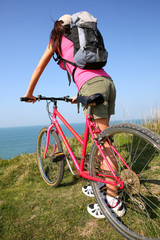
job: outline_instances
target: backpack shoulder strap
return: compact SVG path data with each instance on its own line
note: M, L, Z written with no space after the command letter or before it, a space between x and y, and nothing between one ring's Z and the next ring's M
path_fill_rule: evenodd
M74 66L75 67L72 73L72 78L74 83L74 77L75 71L77 67L75 63L72 62L61 57L61 55L57 52L56 51L53 55L53 58L56 63L57 61L58 66L62 60L63 62L65 70L66 68L69 84L70 86L71 82L71 77L68 71L67 70L66 66L66 62ZM56 58L55 56L56 53Z

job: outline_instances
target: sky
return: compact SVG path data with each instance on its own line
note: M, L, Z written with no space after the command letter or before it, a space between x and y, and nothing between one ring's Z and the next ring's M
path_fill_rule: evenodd
M20 97L24 96L27 90L29 82L33 72L48 44L50 33L53 27L53 23L52 19L57 20L61 16L65 14L71 14L81 11L88 11L98 19L98 27L103 36L106 49L109 53L108 62L104 69L112 78L116 86L117 93L116 104L116 114L110 119L114 121L144 118L149 115L152 115L155 109L160 109L160 0L103 0L99 1L93 0L80 0L82 1L64 0L59 1L49 0L0 0L0 96L0 127L10 127L40 125L50 124L45 107L45 102L27 103L20 102ZM72 97L77 94L77 90L73 82L69 87L66 72L59 68L55 62L51 60L44 71L34 91L34 96L38 95L60 97L68 95ZM77 106L69 103L60 103L58 108L62 115L71 123L85 121L82 108L79 115L77 112Z

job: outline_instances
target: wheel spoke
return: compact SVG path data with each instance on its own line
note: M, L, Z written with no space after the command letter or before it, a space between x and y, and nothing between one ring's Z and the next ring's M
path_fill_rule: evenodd
M104 139L112 136L114 140L112 144L114 147L125 161L130 169L126 168L120 158L111 150L117 162L118 170L114 173L124 181L124 189L118 189L119 198L126 208L126 214L121 219L117 218L107 206L106 202L100 198L100 191L97 184L93 182L92 185L95 196L98 203L105 215L117 230L121 232L126 237L129 239L160 239L160 138L155 134L147 129L131 124L122 124L118 124L107 129L99 136ZM96 177L97 171L100 173L102 159L97 157L98 153L97 147L95 145L92 149L90 160L90 174ZM106 188L109 188L108 183Z

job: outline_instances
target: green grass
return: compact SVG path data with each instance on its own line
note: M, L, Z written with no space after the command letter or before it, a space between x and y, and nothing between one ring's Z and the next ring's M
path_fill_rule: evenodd
M103 220L96 219L89 215L86 209L89 203L95 202L95 200L87 197L82 193L81 188L86 182L71 175L66 165L65 170L65 174L62 182L58 188L54 188L47 186L41 178L36 160L36 154L24 154L10 160L0 160L0 213L0 240L43 240L56 239L61 240L65 239L84 240L97 240L106 239L119 240L123 239L106 220L102 219ZM146 126L153 130L153 125L155 132L159 133L159 119L157 125L157 122ZM73 142L76 152L76 156L80 158L80 148L77 144L75 139ZM90 140L88 151L89 152L92 144Z
M76 240L87 239L94 239L98 240L103 239L109 239L118 240L123 239L112 227L106 220L98 220L89 215L86 209L88 204L96 200L88 198L81 192L81 187L85 184L84 180L72 176L66 166L64 178L59 188L51 188L44 183L39 172L36 160L36 154L24 154L10 160L0 160L0 213L0 240L14 240L22 239L29 240L34 239L39 240L44 239L46 240L53 239L72 239Z
M145 124L145 128L146 127L160 135L160 112L158 108L157 108L151 113L153 114L148 114L148 116L146 116L144 126Z

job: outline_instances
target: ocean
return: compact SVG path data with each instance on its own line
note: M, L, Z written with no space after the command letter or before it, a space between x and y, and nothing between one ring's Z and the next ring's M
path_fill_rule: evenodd
M24 127L18 127L0 128L0 158L3 159L10 159L24 153L32 153L36 152L36 148L37 140L40 130L46 126L26 126ZM74 128L73 129L79 134L82 134L84 131L85 123L75 123L70 125ZM61 125L62 129L67 137L74 137L64 125Z
M24 127L18 127L0 128L0 158L3 159L10 159L24 153L32 153L36 152L36 147L38 135L40 131L44 126L26 126ZM85 123L73 123L71 125L76 132L81 135L84 131L85 125ZM73 137L73 136L66 127L62 124L61 126L64 133L67 137ZM134 120L136 121L131 121L138 124L142 124L142 120ZM122 121L118 121L116 122L111 122L110 126L111 125Z

